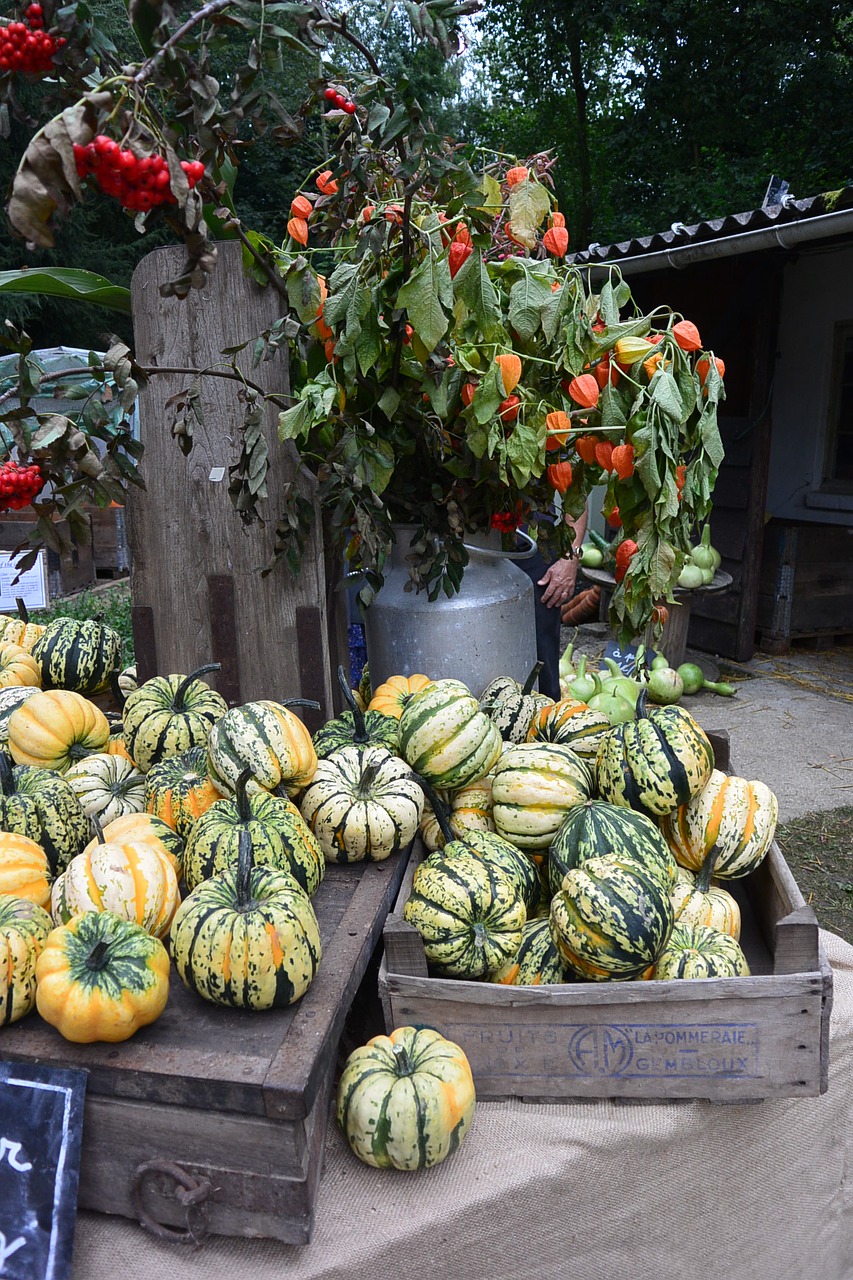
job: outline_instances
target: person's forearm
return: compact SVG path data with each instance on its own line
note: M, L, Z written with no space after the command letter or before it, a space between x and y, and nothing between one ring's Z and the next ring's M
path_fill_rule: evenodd
M585 537L587 528L587 511L585 507L580 516L574 518L568 515L565 516L565 522L570 525L575 529L575 536L572 550L576 553L579 549Z

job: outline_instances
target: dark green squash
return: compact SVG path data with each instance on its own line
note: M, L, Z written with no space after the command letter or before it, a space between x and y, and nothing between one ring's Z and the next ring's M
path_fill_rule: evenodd
M548 874L552 894L558 893L567 872L594 858L615 857L637 861L658 878L669 893L677 878L677 862L660 830L651 820L641 813L602 801L587 800L568 812L548 851Z
M378 711L361 711L353 696L343 666L338 667L338 679L344 699L349 709L336 718L327 722L313 735L313 745L319 760L346 746L357 745L379 745L396 754L399 744L399 721Z
M28 836L43 848L53 874L57 874L82 850L89 838L89 825L87 817L74 791L61 775L49 770L27 765L10 766L8 758L0 752L0 830Z
M96 693L107 686L110 673L118 663L121 647L121 638L115 630L102 622L91 619L58 618L49 623L33 645L32 655L41 668L43 689L65 689L84 694Z

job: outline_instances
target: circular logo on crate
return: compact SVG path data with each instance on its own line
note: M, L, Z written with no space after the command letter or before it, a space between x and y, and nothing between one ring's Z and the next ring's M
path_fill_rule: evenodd
M588 1025L578 1029L571 1038L568 1045L568 1057L575 1071L581 1075L612 1076L623 1073L630 1064L633 1054L633 1048L628 1033L620 1027L609 1025Z

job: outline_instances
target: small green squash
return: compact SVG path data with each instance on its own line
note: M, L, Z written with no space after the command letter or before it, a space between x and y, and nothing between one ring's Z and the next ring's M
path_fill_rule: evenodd
M10 768L7 758L0 754L0 830L19 833L33 839L45 851L52 874L56 874L82 849L89 836L88 821L76 794L65 778L52 771L27 765Z
M515 954L488 976L491 982L505 985L531 986L561 984L578 980L566 969L552 936L549 921L546 917L529 920L523 927L521 944Z
M344 700L348 708L342 715L327 722L313 735L313 744L318 760L345 746L355 745L359 746L372 745L382 746L395 754L399 744L399 723L397 719L374 710L362 711L356 702L349 685L344 669L341 665L338 669L338 678Z
M653 976L655 980L739 977L751 974L748 963L739 942L729 934L704 925L684 924L679 921L675 925L668 941L656 963Z
M741 912L738 903L728 891L721 886L712 884L711 880L719 851L714 846L708 855L702 867L692 883L678 882L671 891L671 898L677 923L707 926L728 934L738 941L741 931Z

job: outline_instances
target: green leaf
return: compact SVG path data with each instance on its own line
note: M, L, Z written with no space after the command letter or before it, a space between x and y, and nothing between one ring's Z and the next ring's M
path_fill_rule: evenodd
M57 297L65 299L86 301L128 314L130 313L130 290L113 284L104 277L88 271L71 268L35 268L0 272L0 293L19 293Z
M303 324L307 325L315 322L321 298L319 284L315 275L304 258L297 258L287 272L285 280L289 303Z
M502 208L502 192L500 184L491 174L484 174L479 189L485 197L483 203L477 206L482 212L496 216Z
M387 386L378 402L378 407L390 422L393 419L401 400L400 395L393 386Z
M526 267L522 278L514 283L510 291L509 304L509 322L523 340L529 340L534 336L541 323L543 310L552 297L550 283L536 275L533 270Z
M622 396L616 391L609 379L601 392L599 404L601 415L600 426L605 427L620 427L626 425L627 419Z
M375 309L371 306L365 313L360 331L355 344L355 351L361 375L365 376L375 364L382 352L382 340L379 328L378 317Z
M395 456L390 444L377 435L359 435L354 432L349 432L343 443L342 459L360 481L369 487L378 495L382 493L391 479L395 465Z
M397 293L397 306L406 310L409 321L429 352L433 351L448 330L449 320L442 303L446 302L449 311L452 307L452 287L446 255L436 258L428 253Z
M301 401L289 409L279 414L278 421L278 435L280 441L295 439L306 434L310 426L310 404L306 401Z
M602 287L599 298L599 310L605 325L610 326L618 324L619 320L619 311L616 302L613 289L608 281Z
M519 420L507 441L507 454L515 482L520 489L527 484L531 477L540 473L544 462L544 445L540 438L540 434L535 424Z
M500 309L498 295L486 269L481 250L475 249L458 273L453 283L455 293L461 297L476 320L486 341L490 340L500 320Z
M510 189L509 200L509 218L514 236L531 250L536 245L536 234L550 207L550 200L544 187L531 176L515 185Z
M724 450L717 423L716 404L710 403L704 407L700 420L699 427L703 447L712 465L717 469L721 465L724 457Z
M541 312L541 320L543 333L547 342L552 342L559 328L561 321L572 301L571 291L567 284L563 284L559 289L551 293Z
M475 420L481 424L489 422L494 416L505 395L501 372L498 366L493 362L488 371L478 386L472 402Z
M684 421L684 406L675 380L669 371L659 367L655 373L650 386L650 400L667 416L673 420L680 423Z

